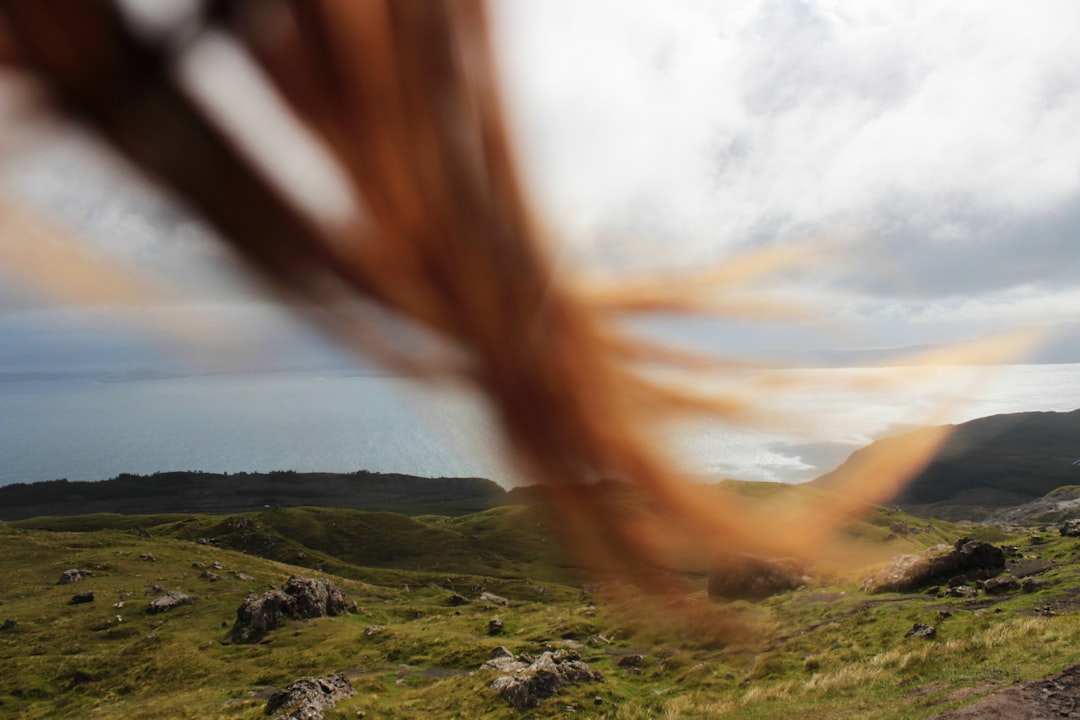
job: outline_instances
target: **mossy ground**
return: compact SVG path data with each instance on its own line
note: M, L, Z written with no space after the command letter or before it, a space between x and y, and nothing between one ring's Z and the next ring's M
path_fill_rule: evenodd
M755 604L739 602L718 611L699 591L677 609L653 604L639 613L609 605L597 594L586 594L548 541L550 529L533 511L505 508L458 518L308 509L275 510L238 516L64 518L0 524L0 619L16 619L16 627L0 632L0 716L26 718L261 718L268 690L309 675L346 672L358 691L329 717L406 718L541 718L570 715L603 718L924 718L1017 680L1045 676L1079 660L1080 548L1076 539L1055 537L1037 545L987 529L984 537L1019 544L1025 555L1052 561L1041 592L969 599L914 595L866 595L858 589L857 574L827 573L808 587ZM516 652L537 652L545 645L576 648L590 667L605 674L605 683L577 685L526 714L511 709L487 688L494 676L476 670L498 644ZM253 645L232 644L228 633L243 597L281 584L290 574L327 574L360 606L356 614L287 624ZM852 528L852 535L901 553L978 531L880 509ZM147 614L150 583L195 595L196 603L159 615ZM741 637L716 637L691 619L698 612L721 612L749 631ZM91 568L94 576L75 584L56 585L63 569ZM933 640L903 637L916 621L938 626ZM483 589L511 598L507 608L475 601ZM643 668L621 668L616 661L627 652L645 655ZM68 605L71 596L82 589L95 592L94 603ZM503 635L488 637L487 622L496 615L506 622ZM195 542L206 537L247 549L247 553ZM199 574L217 562L222 579L212 582ZM452 591L473 599L460 607L446 603ZM233 570L256 578L244 582Z

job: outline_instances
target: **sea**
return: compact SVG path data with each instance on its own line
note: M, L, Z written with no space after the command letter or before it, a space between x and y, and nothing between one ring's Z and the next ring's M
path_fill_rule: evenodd
M349 472L360 470L404 473L431 477L484 476L509 487L522 482L501 447L498 429L482 403L461 388L429 385L405 378L342 372L279 372L275 373L123 378L9 378L0 383L0 485L57 479L102 480L124 473L148 474L175 470L226 472L283 470ZM855 450L882 435L920 424L956 423L987 415L1026 411L1069 411L1080 408L1080 364L943 367L730 371L719 381L700 385L700 391L741 399L751 411L737 420L710 418L656 431L680 470L706 478L803 482L831 470Z

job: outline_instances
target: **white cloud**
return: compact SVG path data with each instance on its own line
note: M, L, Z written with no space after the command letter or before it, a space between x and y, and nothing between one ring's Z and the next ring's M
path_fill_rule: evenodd
M861 326L878 323L881 336L904 326L905 342L1037 316L1067 317L1080 280L1080 73L1080 45L1073 36L1080 25L1080 3L953 0L670 0L494 0L496 37L507 94L530 177L549 225L575 257L681 264L766 242L843 237L848 265L839 278L813 266L803 289ZM183 211L132 181L125 169L75 141L48 137L0 164L0 189L77 231L104 252L136 267L163 270L205 295L233 297L228 255ZM311 188L315 164L281 153ZM0 131L19 120L0 96ZM221 57L204 53L201 75L213 76Z
M676 239L700 252L770 240L855 231L874 252L863 259L864 286L880 284L920 294L951 294L955 272L937 272L933 266L976 251L978 268L961 274L959 291L982 290L1035 280L1043 273L1060 283L1080 280L1080 264L1062 256L1063 235L1076 234L1080 218L1070 211L1080 194L1080 47L1073 30L1080 25L1080 5L1069 1L1024 3L863 0L759 0L752 2L515 2L498 3L506 82L536 186L555 226L573 241L587 242L591 234L654 234L668 257ZM1009 279L1018 253L1022 277ZM1054 213L1060 222L1053 233L1045 229Z

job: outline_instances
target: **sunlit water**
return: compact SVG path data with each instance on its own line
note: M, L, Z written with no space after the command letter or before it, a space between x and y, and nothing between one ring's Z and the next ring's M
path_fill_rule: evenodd
M499 454L496 432L480 406L460 393L427 389L398 378L301 373L295 374L208 376L103 383L86 380L13 381L0 383L0 484L61 478L76 480L103 479L123 472L148 473L167 470L262 471L281 469L337 471L368 470L434 476L485 476L509 485L517 480ZM754 397L771 415L769 424L750 427L703 422L672 432L674 455L686 470L718 476L791 482L810 479L833 468L855 449L892 429L918 423L958 422L990 414L1035 410L1067 411L1080 407L1080 364L937 370L924 377L897 376L896 371L837 369L771 372L774 379L796 381L792 387Z

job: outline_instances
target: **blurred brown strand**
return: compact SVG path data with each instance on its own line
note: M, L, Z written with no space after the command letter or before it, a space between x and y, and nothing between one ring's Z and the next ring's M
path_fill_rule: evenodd
M464 365L453 369L485 395L518 464L547 494L571 549L589 567L664 595L683 590L678 569L729 553L748 552L814 559L837 549L829 541L839 526L866 505L886 498L927 460L943 439L937 433L877 453L812 506L779 512L726 491L693 485L680 477L661 443L660 421L705 413L738 422L752 415L756 404L660 383L643 365L694 367L688 355L628 339L615 321L626 311L729 311L740 317L790 313L793 309L766 299L741 299L730 292L794 261L788 249L755 254L682 283L644 281L589 291L556 270L523 190L495 79L485 4L479 0L407 2L388 0L269 0L208 3L204 22L246 47L292 111L339 164L360 207L348 228L330 230L302 212L266 178L175 78L173 49L131 32L119 7L106 0L0 0L4 27L0 58L25 68L52 93L56 107L95 131L155 183L189 203L271 288L348 347L374 350L383 362L429 374L434 369L365 335L362 313L334 309L361 298L436 335ZM636 509L615 506L593 481L610 477L629 483Z

